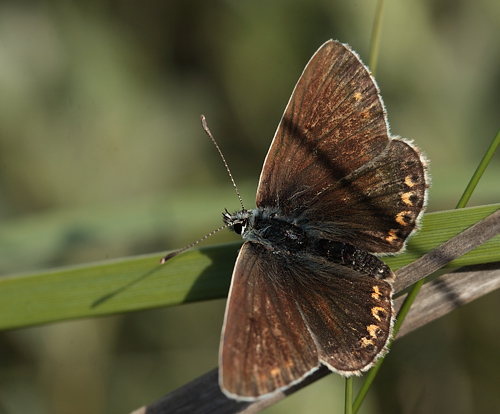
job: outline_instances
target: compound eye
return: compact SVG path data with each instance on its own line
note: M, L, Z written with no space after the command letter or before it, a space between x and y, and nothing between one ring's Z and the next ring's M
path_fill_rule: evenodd
M238 222L234 224L233 227L234 232L238 234L239 235L241 235L243 230L243 224L240 222Z

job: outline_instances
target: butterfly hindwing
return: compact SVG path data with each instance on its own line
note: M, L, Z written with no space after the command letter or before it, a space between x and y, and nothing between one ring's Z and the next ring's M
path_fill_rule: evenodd
M344 241L370 252L377 253L392 253L401 250L410 234L415 230L424 207L427 187L425 166L413 146L404 140L393 139L381 155L371 162L359 168L341 180L333 182L319 194L307 201L302 202L307 206L298 218L308 222L314 229L316 225L320 237Z
M316 256L312 256L304 260L298 261L288 268L292 279L296 285L296 301L315 341L320 361L331 369L344 375L357 375L371 367L378 357L385 353L387 342L392 332L393 315L392 300L392 276L388 279L379 279L367 273L362 273L347 266L329 262Z

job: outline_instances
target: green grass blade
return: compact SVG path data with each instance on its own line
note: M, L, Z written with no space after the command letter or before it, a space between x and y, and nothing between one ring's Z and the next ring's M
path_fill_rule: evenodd
M231 274L239 243L233 243L189 251L173 259L168 265L158 265L162 254L154 254L55 269L32 274L0 278L0 329L14 328L75 318L99 316L163 306L179 305L183 303L224 297L227 293Z
M353 377L349 377L345 379L345 404L344 413L347 414L353 414L352 397L353 389L352 391L353 385Z
M158 262L164 253L139 256L78 266L62 268L22 275L14 275L0 279L0 329L17 328L69 319L113 314L162 306L171 306L189 302L226 297L233 266L240 243L232 243L207 248L193 249L174 258L161 267ZM411 239L406 253L398 256L384 258L394 270L408 263L500 208L500 204L426 214L423 219L423 229ZM498 236L450 264L457 266L500 261L500 237Z
M490 144L486 152L467 186L463 194L458 203L456 208L464 208L469 200L477 185L482 177L492 158L497 149L500 144L500 128L496 135Z
M379 55L379 49L382 26L383 9L384 9L385 0L378 0L374 23L372 31L370 50L369 67L371 71L373 76L375 76L377 68L377 64Z

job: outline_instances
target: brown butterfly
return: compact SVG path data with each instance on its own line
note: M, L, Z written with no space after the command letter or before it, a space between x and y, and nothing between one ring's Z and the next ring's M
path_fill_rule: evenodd
M390 135L384 106L377 86L368 69L349 46L330 40L321 46L308 63L293 92L265 160L256 196L256 209L223 214L224 222L245 240L235 264L224 322L220 349L219 380L222 391L228 396L237 400L252 401L290 387L323 365L344 376L357 375L371 367L386 351L394 320L392 301L393 272L375 254L395 253L402 250L408 237L415 230L426 203L428 183L426 160L410 142Z

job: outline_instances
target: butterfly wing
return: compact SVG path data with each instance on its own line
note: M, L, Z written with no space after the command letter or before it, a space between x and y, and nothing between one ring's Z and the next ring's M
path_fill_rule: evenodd
M372 365L378 356L383 353L392 328L392 288L389 282L329 261L322 257L314 255L284 257L274 254L261 245L246 241L240 252L234 271L225 317L220 352L220 373L219 377L221 388L228 396L242 400L254 400L270 394L298 382L318 368L321 362L333 370L345 375L358 374Z
M234 270L225 315L220 349L219 362L220 371L219 380L222 390L230 397L242 400L254 400L299 381L320 366L316 348L303 318L288 290L281 282L276 261L270 252L260 245L246 241L240 250Z
M393 318L392 295L392 271L388 278L379 279L375 275L325 260L323 257L311 256L295 260L287 270L295 292L294 297L315 342L320 362L330 369L346 376L357 375L371 367L379 357L386 352L386 345L392 333Z
M407 141L390 137L385 110L377 85L366 67L349 47L338 42L328 40L314 55L304 70L293 92L265 160L257 193L257 207L276 207L280 213L304 223L318 224L318 237L347 241L370 252L396 252L402 248L406 239L415 228L426 199L426 162L420 153Z

